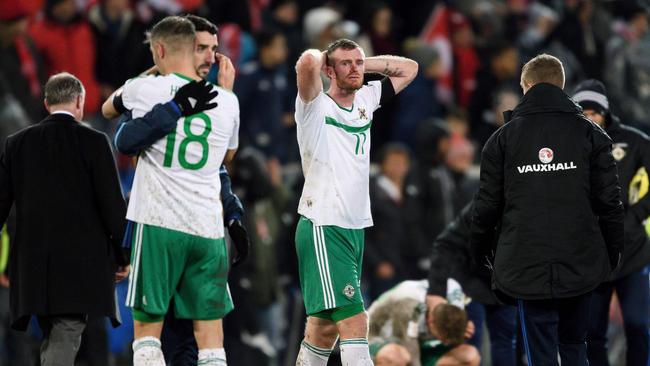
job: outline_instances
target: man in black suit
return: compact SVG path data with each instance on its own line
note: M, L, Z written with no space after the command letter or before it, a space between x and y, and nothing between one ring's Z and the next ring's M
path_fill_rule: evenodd
M125 278L129 271L128 260L121 250L121 243L124 231L126 209L110 145L106 136L79 123L82 118L85 92L81 82L71 74L61 73L51 77L45 86L45 106L51 115L39 123L8 137L0 157L0 223L4 223L13 204L16 205L16 232L9 259L10 303L13 329L25 330L31 317L36 315L44 334L41 356L41 365L73 365L87 316L108 316L115 326L119 325L114 296L115 282Z

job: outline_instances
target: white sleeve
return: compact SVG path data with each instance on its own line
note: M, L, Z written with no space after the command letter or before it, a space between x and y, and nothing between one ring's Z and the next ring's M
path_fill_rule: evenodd
M140 90L145 79L146 78L137 77L132 79L127 80L123 87L122 94L122 100L124 107L128 110L133 110L138 104L138 95L141 95Z
M310 124L314 121L320 119L318 114L320 105L323 101L323 99L328 97L322 92L318 94L318 96L308 103L303 102L298 94L296 98L295 109L295 119L296 123L304 126Z
M234 110L234 124L232 134L229 141L228 148L230 150L238 149L239 139L240 114L238 99L235 97L233 102Z
M367 87L362 89L367 95L372 106L374 106L373 111L377 110L380 106L382 88L381 81L377 80L376 81L372 81L368 83Z

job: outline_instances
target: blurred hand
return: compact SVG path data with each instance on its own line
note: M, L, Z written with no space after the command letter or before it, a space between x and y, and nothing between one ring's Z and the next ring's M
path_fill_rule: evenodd
M395 273L395 271L393 267L390 263L386 262L382 262L377 266L376 273L376 274L379 278L384 279L390 279L394 277Z
M465 334L465 338L468 339L472 338L475 332L475 327L474 323L470 320L469 320L466 327Z
M9 288L10 286L10 282L9 278L6 274L2 273L4 274L0 274L0 286L5 288Z
M125 265L127 266L118 266L118 267L115 274L115 282L118 283L127 278L130 272L130 265Z
M219 70L218 75L218 79L217 81L218 85L225 89L232 91L234 86L235 76L236 72L234 67L231 61L228 57L224 55L219 53L215 53L215 57L218 63Z

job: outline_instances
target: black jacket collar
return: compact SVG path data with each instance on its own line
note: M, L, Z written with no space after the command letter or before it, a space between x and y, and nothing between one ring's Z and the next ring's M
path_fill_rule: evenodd
M68 114L64 113L54 113L45 118L41 123L44 123L52 121L69 122L76 122L76 119Z
M530 114L555 112L568 113L581 113L581 107L572 101L570 97L566 94L559 87L546 83L541 83L533 86L522 98L518 105L511 111L504 112L504 117L506 122L513 118Z

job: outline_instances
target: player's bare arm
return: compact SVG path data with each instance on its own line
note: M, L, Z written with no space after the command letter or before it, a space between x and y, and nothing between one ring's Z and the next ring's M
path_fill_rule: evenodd
M380 55L382 56L365 57L365 71L379 73L389 77L396 93L398 93L409 85L417 74L418 68L418 64L414 61L410 59L402 57L389 55Z
M236 153L237 149L228 149L224 158L223 163L226 164L230 163L233 159Z
M298 89L298 93L301 99L304 103L308 103L315 99L323 89L323 85L320 74L325 62L325 53L315 49L308 49L301 55L297 62L296 67Z
M122 89L121 87L111 94L103 104L101 110L103 116L107 119L111 119L119 117L121 113L115 108L114 101L115 96L122 93Z

